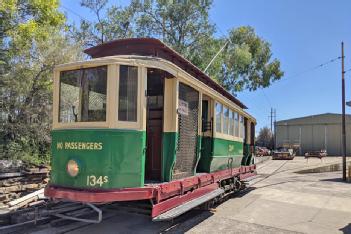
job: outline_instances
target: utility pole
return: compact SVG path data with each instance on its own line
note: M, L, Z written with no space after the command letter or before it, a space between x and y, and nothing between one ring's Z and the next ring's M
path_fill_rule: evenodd
M344 181L346 181L346 136L345 117L345 84L344 73L345 75L344 66L344 44L342 41L341 45L341 49L342 57L341 56L342 62L342 166L342 176Z
M270 117L269 115L270 121L270 128L272 134L273 132L273 108L271 108Z
M274 145L274 151L276 148L276 131L277 133L276 128L276 109L274 109L274 142L273 147Z
M276 141L276 110L272 108L271 109L270 114L269 119L270 117L270 124L271 124L270 128L271 134L273 134L272 138L273 144L273 149L277 148L275 147ZM274 126L274 130L273 128Z

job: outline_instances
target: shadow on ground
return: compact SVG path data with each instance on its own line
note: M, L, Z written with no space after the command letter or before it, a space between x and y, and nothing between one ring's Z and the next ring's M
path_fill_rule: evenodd
M348 224L348 225L340 229L339 230L346 234L351 234L351 223Z
M183 233L188 231L191 229L204 221L214 215L214 212L216 208L220 205L224 203L228 200L242 197L246 195L257 188L253 187L250 187L238 192L226 197L223 201L215 204L212 209L209 210L201 209L201 207L190 211L177 218L172 222L175 223L168 228L161 232L162 233Z

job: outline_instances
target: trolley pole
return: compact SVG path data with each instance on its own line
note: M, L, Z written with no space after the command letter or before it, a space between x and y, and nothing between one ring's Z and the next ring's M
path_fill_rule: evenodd
M343 181L346 181L346 136L345 117L345 84L344 73L345 75L344 66L344 44L342 41L341 45L341 49L342 57L341 56L342 62L342 177Z

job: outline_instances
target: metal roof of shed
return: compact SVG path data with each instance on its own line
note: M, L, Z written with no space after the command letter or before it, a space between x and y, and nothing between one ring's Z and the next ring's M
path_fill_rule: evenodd
M325 113L321 114L318 114L306 116L295 118L277 121L276 124L277 126L294 125L298 125L319 124L328 124L332 123L341 124L341 119L342 115L337 113ZM349 123L351 122L351 115L347 114L346 117L346 122Z
M178 53L166 45L158 39L150 38L131 38L129 39L122 39L110 41L87 49L84 52L94 58L118 55L128 55L151 56L162 58L171 62L178 66L194 77L215 90L236 104L243 109L247 109L246 106L207 75L189 61L183 57Z

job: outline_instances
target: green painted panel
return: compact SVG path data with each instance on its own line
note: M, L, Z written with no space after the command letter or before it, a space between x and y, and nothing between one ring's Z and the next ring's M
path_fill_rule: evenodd
M135 187L140 187L144 185L145 144L146 142L145 131L112 129L71 129L69 130L56 130L52 131L52 162L51 183L56 185L85 188L112 188ZM67 162L71 159L77 161L80 169L79 174L75 177L71 177L66 171ZM92 177L89 182L87 176L95 176L95 184ZM108 183L103 179L104 175L108 177ZM101 175L102 179L98 181Z
M231 157L213 157L211 163L210 170L211 172L215 171L222 170L230 168L236 168L241 166L241 163L243 156L235 156Z
M173 167L175 162L176 156L177 141L178 137L178 133L176 132L164 132L163 135L163 146L162 167L162 180L165 181L171 181L172 177Z
M213 142L211 137L202 137L201 142L202 142L201 147L201 157L199 163L197 167L197 172L209 172L212 158L212 142Z
M250 145L246 144L244 144L244 156L242 160L242 165L250 165L251 157L250 149Z
M202 141L201 158L197 170L199 172L211 172L226 169L232 167L239 167L241 164L243 156L243 143L234 141L227 140L216 138L207 137L203 137L201 143Z
M214 138L213 155L215 156L219 156L238 155L243 155L243 143L241 142L234 141L221 139L219 138Z

